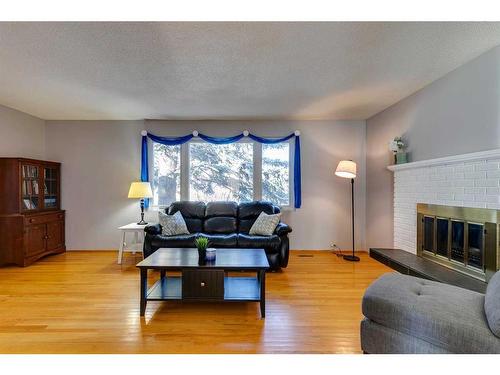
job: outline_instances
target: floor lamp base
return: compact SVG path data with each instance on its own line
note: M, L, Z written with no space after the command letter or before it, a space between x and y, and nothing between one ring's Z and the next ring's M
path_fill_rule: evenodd
M355 262L360 261L360 258L354 255L344 255L343 258L344 260L351 261Z

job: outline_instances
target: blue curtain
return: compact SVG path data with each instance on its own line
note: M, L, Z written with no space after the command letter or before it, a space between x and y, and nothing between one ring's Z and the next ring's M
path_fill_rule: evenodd
M148 151L147 136L143 136L142 138L141 151L141 181L144 182L148 182L149 180L148 159ZM145 199L145 207L148 208L149 206L149 199Z
M249 134L248 137L257 142L265 144L274 144L284 142L292 138L293 137L298 137L293 133L285 137L279 138L264 138L256 136L252 134Z
M295 135L294 165L294 208L301 208L301 167L300 144L300 137Z
M199 134L199 137L203 140L209 143L216 144L228 144L236 142L242 139L245 136L242 134L231 137L219 137L221 138L207 136L203 134Z
M207 142L214 144L227 144L237 142L246 136L255 141L264 144L274 144L287 141L295 136L294 165L294 208L301 208L301 170L300 147L300 136L297 132L281 138L263 138L249 133L247 134L242 133L231 137L213 137L196 133L198 137ZM180 145L185 143L192 139L195 135L191 134L179 137L161 137L148 133L142 136L141 163L141 181L149 181L148 164L148 146L147 141L148 137L155 142L166 145ZM149 201L147 198L145 202L146 207L149 207Z
M150 133L147 133L147 136L148 137L153 141L164 145L170 145L168 146L176 145L180 145L185 143L192 139L194 136L191 134L185 136L177 137L161 137L154 135ZM146 138L146 136L143 136L143 141L144 143L144 138Z

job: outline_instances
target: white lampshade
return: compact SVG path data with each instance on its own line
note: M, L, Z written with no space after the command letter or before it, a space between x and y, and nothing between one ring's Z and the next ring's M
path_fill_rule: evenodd
M336 175L340 177L347 178L355 178L356 176L356 163L351 160L343 160L341 161L340 161L336 169L335 174Z
M152 198L153 196L152 190L149 182L132 182L132 183L129 190L128 197L129 198Z

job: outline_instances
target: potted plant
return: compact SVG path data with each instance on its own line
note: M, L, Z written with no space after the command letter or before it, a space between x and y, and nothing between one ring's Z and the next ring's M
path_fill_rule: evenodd
M195 244L198 250L199 259L198 261L199 265L205 265L206 263L206 251L208 247L209 243L208 238L201 236L202 237L198 237L195 241Z
M394 140L389 143L389 147L392 152L393 152L394 156L394 163L397 164L403 164L408 162L407 157L407 152L405 152L406 146L405 142L403 141L401 137L395 137Z

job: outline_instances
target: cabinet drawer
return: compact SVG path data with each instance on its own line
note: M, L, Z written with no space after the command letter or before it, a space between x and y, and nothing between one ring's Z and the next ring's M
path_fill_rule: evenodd
M182 295L184 299L224 299L224 270L183 270L182 275Z
M62 212L58 212L56 213L47 214L39 215L28 215L25 217L26 225L37 224L42 224L55 221L60 221L64 219L64 213Z

